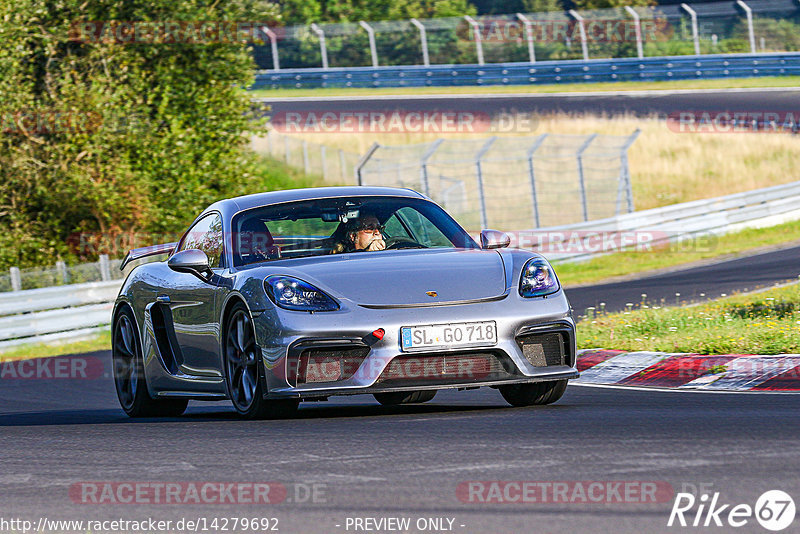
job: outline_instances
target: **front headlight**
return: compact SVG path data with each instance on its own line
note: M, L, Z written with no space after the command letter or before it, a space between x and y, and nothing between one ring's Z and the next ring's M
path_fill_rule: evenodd
M528 261L523 269L520 281L519 292L522 297L532 297L548 295L556 292L559 288L559 283L552 268L547 261L541 258L535 258Z
M334 311L339 309L338 303L324 292L312 285L302 280L288 276L270 276L264 282L265 291L272 301L281 308L297 311Z

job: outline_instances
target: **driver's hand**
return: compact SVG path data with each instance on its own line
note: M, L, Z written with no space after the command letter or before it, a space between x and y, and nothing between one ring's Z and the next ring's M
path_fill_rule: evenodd
M365 251L377 251L386 249L385 241L381 238L376 238L366 247Z

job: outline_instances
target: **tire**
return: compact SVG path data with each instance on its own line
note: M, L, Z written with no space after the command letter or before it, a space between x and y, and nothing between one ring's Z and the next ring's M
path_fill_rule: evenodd
M378 393L374 394L375 399L382 405L389 406L405 404L412 404L428 402L434 398L436 394L436 390L422 390L424 391L402 392L396 392Z
M299 404L298 399L278 400L265 400L263 394L263 381L260 375L260 361L257 355L257 347L251 318L246 307L240 302L234 305L227 317L223 340L223 364L226 388L229 397L240 416L247 419L271 419L288 417L295 413Z
M118 398L121 406L127 415L134 418L141 417L175 417L180 415L185 411L189 400L179 399L153 399L148 392L139 337L136 333L135 320L131 309L125 305L115 319L112 338L112 357L114 380Z
M500 391L504 399L511 405L517 407L540 405L545 405L553 403L560 399L566 390L568 380L553 381L524 384L516 384L500 386Z

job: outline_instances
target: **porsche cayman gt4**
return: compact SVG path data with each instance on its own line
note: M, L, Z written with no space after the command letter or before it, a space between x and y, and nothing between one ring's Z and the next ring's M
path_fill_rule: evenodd
M413 190L370 187L336 187L271 192L218 201L201 213L178 242L131 250L122 265L155 254L169 254L168 259L134 266L121 288L113 311L112 342L115 383L121 405L129 416L179 415L191 400L230 400L237 412L248 419L291 415L301 401L322 400L335 395L372 394L382 405L427 402L441 389L496 388L511 406L548 404L561 398L569 379L577 377L574 321L566 296L551 265L540 254L508 248L508 235L484 229L478 243L436 203Z

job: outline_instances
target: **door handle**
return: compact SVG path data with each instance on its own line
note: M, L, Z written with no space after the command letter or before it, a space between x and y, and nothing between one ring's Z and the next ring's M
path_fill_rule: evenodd
M170 303L170 297L167 295L158 295L156 301L160 303Z

